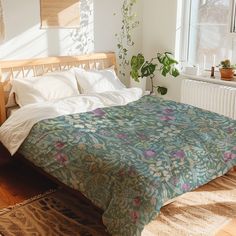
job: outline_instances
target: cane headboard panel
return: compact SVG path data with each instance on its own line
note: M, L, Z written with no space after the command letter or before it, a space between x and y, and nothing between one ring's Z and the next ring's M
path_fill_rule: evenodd
M57 71L61 71L68 70L73 67L81 67L85 69L102 69L107 68L113 66L116 68L116 58L114 53L95 53L95 54L76 56L67 56L51 57L35 59L18 60L8 61L0 61L0 125L6 120L7 109L5 105L8 99L11 88L11 81L15 78L22 78L38 76L42 75L48 72Z

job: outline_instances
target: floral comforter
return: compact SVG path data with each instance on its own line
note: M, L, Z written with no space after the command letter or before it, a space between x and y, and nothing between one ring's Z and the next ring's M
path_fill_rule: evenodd
M48 173L67 185L81 192L96 205L104 210L103 221L111 235L127 236L140 235L144 226L152 220L166 201L184 193L192 190L227 172L231 167L236 166L236 121L227 118L219 115L190 106L160 99L150 96L145 96L139 100L128 104L129 105L97 109L91 112L64 116L41 121L34 126L29 135L19 150L25 157Z

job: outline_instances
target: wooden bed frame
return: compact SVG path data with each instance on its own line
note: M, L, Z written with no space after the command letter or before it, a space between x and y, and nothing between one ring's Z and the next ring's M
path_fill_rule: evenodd
M110 52L108 53L96 53L87 55L75 56L68 56L50 57L34 59L20 60L4 61L0 61L0 126L7 118L7 111L6 104L9 97L10 92L11 88L11 83L12 79L23 79L27 77L33 77L42 75L49 72L58 71L65 71L70 69L73 67L80 67L86 69L104 69L113 66L117 72L116 57L114 52ZM97 207L88 199L84 195L78 191L74 190L60 182L55 178L51 176L35 165L18 153L13 156L21 161L30 166L50 179L54 182L58 184L66 190L77 196L84 201L85 201L101 212L103 211ZM2 158L10 160L10 154L0 142L0 151L3 156Z
M60 71L67 70L73 67L77 66L85 68L91 68L102 69L114 66L117 70L116 65L116 58L114 53L99 53L95 54L72 57L52 57L36 59L21 60L9 61L0 61L0 126L7 118L7 109L5 105L9 97L9 93L11 89L11 80L15 78L22 78L42 75L48 72L55 71ZM102 214L103 211L97 207L88 199L84 195L78 191L74 190L60 182L55 178L45 172L40 168L35 166L35 165L18 153L14 156L19 159L23 162L40 172L54 182L58 184L68 191L75 195L92 206ZM236 166L232 170L236 171Z
M20 60L6 61L0 61L0 126L7 118L7 109L5 105L8 99L11 88L11 80L15 78L19 78L32 77L42 75L48 72L57 71L61 71L68 70L73 67L81 67L87 69L102 69L114 66L117 71L116 58L115 53L111 52L109 53L97 53L88 55L74 56L69 56L51 57L35 59ZM232 169L236 172L236 166Z
M117 69L116 64L116 55L112 52L110 53L98 53L86 55L76 56L68 56L52 57L33 59L22 60L4 61L0 61L0 126L7 118L7 111L6 104L9 97L10 92L11 88L11 80L15 78L22 79L28 77L40 76L48 72L68 70L73 67L80 67L86 69L102 69L107 68L113 66Z

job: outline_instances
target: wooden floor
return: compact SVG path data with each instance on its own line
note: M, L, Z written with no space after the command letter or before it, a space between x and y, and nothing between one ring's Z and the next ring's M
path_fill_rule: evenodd
M12 158L10 162L8 157L7 161L6 158L1 158L0 154L0 209L23 201L48 190L56 187L56 184L47 178L37 172L32 168L26 164L21 162L22 161ZM231 223L225 226L222 226L222 228L217 234L217 236L236 236L236 215L234 220L232 219Z
M0 208L2 208L21 202L34 196L43 193L48 190L56 187L56 185L41 174L37 173L33 168L31 168L17 160L12 160L11 162L0 165Z

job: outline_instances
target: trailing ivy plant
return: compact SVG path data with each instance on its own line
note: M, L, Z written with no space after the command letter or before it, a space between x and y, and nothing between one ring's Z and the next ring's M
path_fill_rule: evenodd
M124 0L123 2L121 12L122 10L122 23L121 30L119 34L116 34L117 40L118 53L119 63L119 72L121 76L125 77L126 75L126 69L129 64L128 52L129 48L134 46L135 43L132 37L132 33L135 28L139 25L139 21L137 21L137 17L135 11L134 12L134 7L138 0Z
M134 55L131 60L131 69L130 74L131 78L138 82L139 82L140 78L149 77L151 80L151 93L153 93L155 88L156 90L157 88L157 92L163 95L167 94L167 88L154 85L154 81L153 80L155 76L155 70L159 70L164 77L166 77L168 73L169 74L174 77L176 77L180 74L176 66L178 63L174 58L172 54L168 52L163 52L165 53L157 53L157 56L153 58L149 61L145 60L143 54L139 53L138 55ZM158 67L159 64L159 69Z

